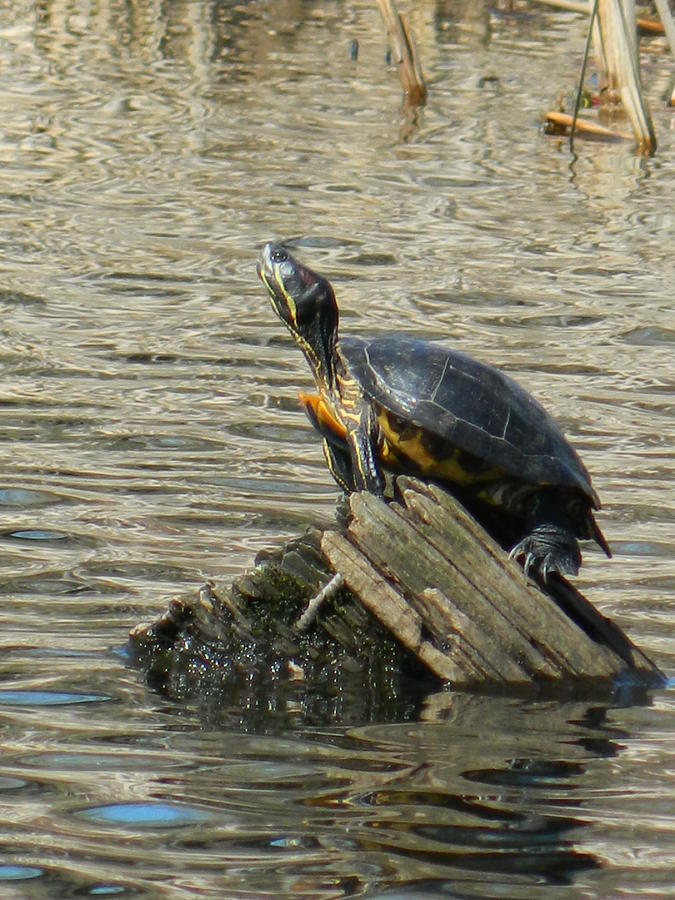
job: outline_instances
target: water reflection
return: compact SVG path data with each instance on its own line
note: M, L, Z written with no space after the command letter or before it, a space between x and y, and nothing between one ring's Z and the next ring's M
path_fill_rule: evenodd
M243 871L263 891L270 865L286 890L295 892L304 878L317 886L330 877L357 890L375 891L379 885L397 883L401 891L439 892L451 885L464 896L521 896L526 889L597 883L607 868L608 843L601 854L593 850L599 805L607 796L621 796L622 785L608 779L607 760L621 760L637 737L621 721L630 722L636 709L597 704L519 701L439 693L421 702L406 723L382 723L352 728L323 725L307 730L306 720L291 719L272 704L256 720L280 731L277 738L216 732L205 746L191 731L184 734L180 748L211 746L211 759L193 772L160 777L159 785L179 787L180 796L210 812L215 824L209 838L185 833L176 845L188 853L198 847L216 849L225 857L247 858ZM247 731L255 720L255 712L242 703L240 725ZM235 829L226 839L216 823L223 814ZM151 791L160 801L176 795L159 786ZM184 703L174 709L189 722ZM270 850L287 853L268 860ZM212 757L216 744L223 760ZM349 710L354 698L345 698Z
M0 219L2 223L0 573L1 772L0 894L24 898L125 894L133 897L419 895L558 897L565 883L591 897L673 890L673 689L655 695L653 706L551 705L425 695L381 679L369 697L335 687L326 693L232 681L228 693L191 694L188 671L166 692L152 691L118 653L130 628L206 580L242 574L257 551L334 516L335 489L296 399L308 372L271 313L253 271L258 248L272 237L291 237L339 289L346 334L375 334L394 329L441 339L510 371L561 419L591 470L604 504L603 525L618 552L611 565L588 553L582 587L669 671L673 661L672 417L672 166L671 113L653 104L661 140L657 159L635 161L629 147L580 147L576 161L538 131L542 111L575 81L586 19L542 7L420 1L408 9L430 88L429 103L404 142L399 82L386 63L386 42L376 4L285 0L275 3L20 0L1 9ZM177 809L207 817L163 827ZM83 809L116 822L82 819Z
M409 861L454 869L453 884L461 883L468 896L497 896L501 886L568 885L577 882L580 873L602 868L603 860L585 847L584 831L590 824L585 815L586 799L600 770L596 761L620 754L620 740L629 734L607 724L608 707L529 705L461 698L454 705L451 728L407 728L406 741L419 744L415 769L359 796L356 802L376 811L363 825L370 833L361 845L372 842L393 847ZM375 728L359 731L360 740L391 743L392 732ZM415 887L431 891L434 881L426 879Z

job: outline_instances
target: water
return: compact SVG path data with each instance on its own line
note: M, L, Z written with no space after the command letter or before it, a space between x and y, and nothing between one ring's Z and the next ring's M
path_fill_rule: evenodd
M335 494L317 443L297 407L296 390L309 384L305 363L276 320L253 271L258 250L269 238L293 240L300 256L335 281L345 332L380 333L393 328L446 341L509 370L560 418L587 463L605 505L599 520L616 553L611 563L589 547L579 586L672 674L674 583L672 238L675 206L672 115L659 102L670 69L666 58L649 55L644 74L661 144L655 159L639 159L625 145L578 144L578 159L539 129L542 113L574 84L585 33L582 18L535 7L499 14L480 4L416 3L411 16L430 86L429 103L416 122L402 113L397 78L384 64L385 42L375 3L22 3L0 8L0 236L1 256L0 711L0 894L19 898L75 896L542 897L672 896L675 891L674 689L612 704L538 703L435 694L385 723L375 710L334 723L307 723L300 709L258 709L253 732L245 709L206 719L198 704L164 697L150 689L121 653L129 628L162 612L169 598L247 569L256 551L333 516Z

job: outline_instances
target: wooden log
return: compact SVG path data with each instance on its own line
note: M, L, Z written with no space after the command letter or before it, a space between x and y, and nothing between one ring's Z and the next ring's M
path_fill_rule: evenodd
M245 695L250 706L252 685L263 684L267 704L291 683L304 695L324 689L327 683L344 694L348 684L372 713L378 703L395 704L409 691L410 675L459 689L503 692L584 694L611 691L619 679L642 688L663 684L664 677L655 664L566 580L554 574L546 584L534 584L453 497L439 487L401 476L395 482L396 498L388 503L368 493L352 494L343 524L322 533L313 530L258 561L257 567L225 589L203 588L197 598L174 601L156 622L135 628L130 635L130 651L152 680L174 693L226 695L235 705ZM307 605L332 580L331 589Z
M435 673L461 687L484 685L494 682L515 685L616 678L627 670L649 676L654 673L654 664L562 577L552 575L546 585L529 584L520 566L509 558L452 496L438 487L403 477L398 479L400 502L387 505L367 493L351 497L353 518L344 536L324 534L321 547L335 569L341 570L347 585L403 644L408 635L397 633L395 621L378 596L364 589L367 578L372 587L383 581L396 586L398 608L409 606L422 620L427 641L443 656L449 656L462 671L451 676L444 668ZM454 646L455 640L462 642L461 661ZM347 542L357 549L361 558L346 550Z

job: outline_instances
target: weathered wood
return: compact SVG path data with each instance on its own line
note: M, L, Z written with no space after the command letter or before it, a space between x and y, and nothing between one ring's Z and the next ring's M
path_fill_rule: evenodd
M408 646L395 624L402 616L392 619L391 608L415 610L424 625L428 643L455 662L455 675L435 665L434 672L462 687L499 682L515 685L616 678L627 670L653 675L655 666L610 621L600 615L568 582L554 575L545 589L527 582L523 572L448 493L439 488L402 477L397 480L401 502L386 505L371 495L354 495L351 501L353 518L343 539L324 533L322 549L335 568L341 569L346 583L395 636ZM385 580L398 595L385 606L379 597L364 590L366 579L373 586ZM346 540L352 543L360 557L352 553L347 567ZM459 637L462 649L461 663L453 644Z
M404 682L411 673L462 689L527 692L569 692L609 691L619 678L644 687L663 683L663 675L617 626L601 614L563 578L553 575L545 585L534 585L461 505L443 489L401 476L396 481L396 499L389 503L366 492L349 497L350 515L342 526L320 533L313 530L265 558L253 570L226 589L203 588L197 600L175 600L155 623L134 629L129 639L133 654L154 680L170 690L199 694L206 684L211 697L225 689L230 701L257 681L274 694L290 682L306 691L349 683L369 705L405 695ZM341 577L316 602L308 604L338 573Z

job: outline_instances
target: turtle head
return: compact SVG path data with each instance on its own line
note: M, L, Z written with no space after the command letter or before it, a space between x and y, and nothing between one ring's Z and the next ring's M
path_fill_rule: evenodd
M328 280L300 263L279 243L268 243L263 250L257 265L258 274L268 290L273 307L307 357L318 381L326 379L332 386L334 367L334 354L338 330L338 309L333 289Z

